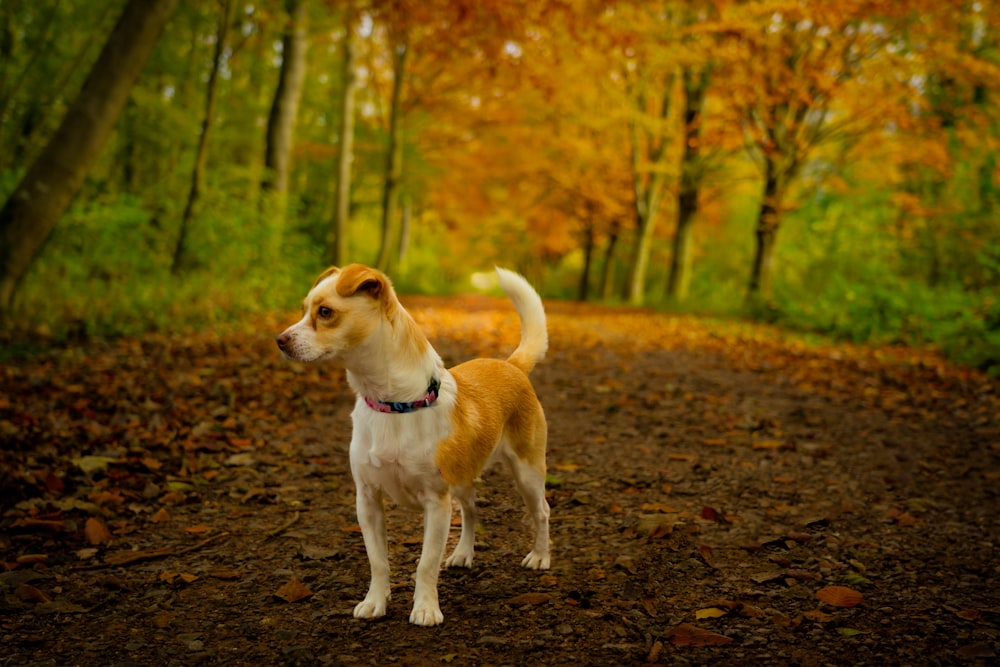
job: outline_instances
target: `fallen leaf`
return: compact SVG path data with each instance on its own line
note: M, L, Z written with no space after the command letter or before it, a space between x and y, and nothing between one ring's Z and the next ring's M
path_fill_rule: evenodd
M713 521L718 521L720 516L718 511L714 508L710 506L704 506L700 513L701 518L706 520Z
M170 515L165 508L160 508L157 512L152 515L151 521L158 524L167 522L171 519Z
M313 592L306 587L298 578L292 578L290 581L277 590L274 594L274 596L291 603L313 596Z
M778 449L784 446L784 442L777 440L758 440L753 443L753 449Z
M532 606L544 604L551 600L551 595L546 593L534 592L522 594L508 600L507 603L513 606Z
M996 657L995 651L987 642L977 642L959 648L956 652L959 656L966 659L987 658L992 658Z
M728 644L733 640L723 635L696 627L687 623L683 623L671 629L665 636L676 646L694 646L698 647L709 646L719 646Z
M187 532L193 534L202 534L206 533L211 530L211 527L206 525L196 525L183 528Z
M118 459L102 456L84 456L72 459L72 463L81 469L84 473L89 474L100 471L105 471L110 463L115 463Z
M92 545L99 545L109 543L112 539L111 533L102 521L93 517L89 517L86 522L84 532L87 541Z
M17 598L24 602L49 602L53 599L47 593L27 583L22 583L16 587L14 592Z
M955 612L956 616L964 620L973 621L978 621L982 619L982 614L980 611L972 609L963 609Z
M826 613L818 609L803 611L803 616L808 619L815 622L822 623L831 622L834 618L834 616Z
M845 627L837 628L838 634L845 637L851 637L856 636L862 634L867 634L866 632L852 628Z
M856 606L862 602L864 598L862 594L850 588L839 586L827 586L816 592L816 596L819 600L836 607L852 607Z
M715 607L710 607L695 611L695 618L698 620L709 618L716 618L724 616L728 613L728 611Z

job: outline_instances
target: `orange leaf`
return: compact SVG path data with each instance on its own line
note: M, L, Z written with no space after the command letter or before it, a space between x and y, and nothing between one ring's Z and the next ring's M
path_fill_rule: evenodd
M834 619L834 616L817 609L802 612L805 618L818 623L825 623Z
M151 518L152 523L163 523L169 521L171 517L165 508L160 508Z
M694 646L698 647L707 646L720 646L730 643L732 639L723 635L696 627L686 623L682 623L668 632L666 636L675 646Z
M863 601L863 595L853 589L841 586L828 586L817 591L816 596L819 600L836 607L853 607L859 604Z
M24 602L49 602L53 599L48 594L37 588L26 583L21 583L14 591L17 598Z
M112 537L110 532L103 522L98 519L92 517L87 519L85 526L84 533L87 540L90 544L95 545L105 544L111 541Z
M298 601L313 595L313 592L308 589L298 578L293 578L280 588L273 595L290 603Z
M210 529L210 527L206 525L197 525L184 528L185 532L193 534L202 534L208 532Z

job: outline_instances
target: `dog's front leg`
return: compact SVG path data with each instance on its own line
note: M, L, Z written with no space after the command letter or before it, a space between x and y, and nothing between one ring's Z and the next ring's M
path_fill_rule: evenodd
M423 546L417 569L413 609L409 619L411 623L424 626L434 626L443 622L443 615L440 610L438 598L437 583L449 531L451 514L451 497L447 492L440 496L434 494L425 499L425 520Z
M364 600L356 606L353 613L354 617L371 619L384 616L390 595L388 550L382 492L371 487L358 484L356 501L358 518L370 564L371 578L369 589Z

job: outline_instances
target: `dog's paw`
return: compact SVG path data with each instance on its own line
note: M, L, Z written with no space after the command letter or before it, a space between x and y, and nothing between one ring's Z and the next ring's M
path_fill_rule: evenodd
M447 568L458 567L471 568L473 561L473 552L460 552L456 550L452 555L445 560L445 567Z
M354 618L373 619L385 616L387 607L388 596L374 595L369 594L365 599L354 608L353 614Z
M522 560L522 566L526 568L538 570L546 570L550 568L550 558L549 554L540 554L532 551Z
M443 622L443 615L437 604L425 603L421 604L415 604L409 618L410 623L421 626L429 627L438 625Z

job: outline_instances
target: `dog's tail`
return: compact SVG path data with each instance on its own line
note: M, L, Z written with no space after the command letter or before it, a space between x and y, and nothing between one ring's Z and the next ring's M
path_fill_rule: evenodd
M507 360L507 361L529 375L537 362L544 358L548 344L548 338L544 308L540 297L524 277L512 271L496 267L499 285L512 301L518 313L521 324L521 337L519 345Z

